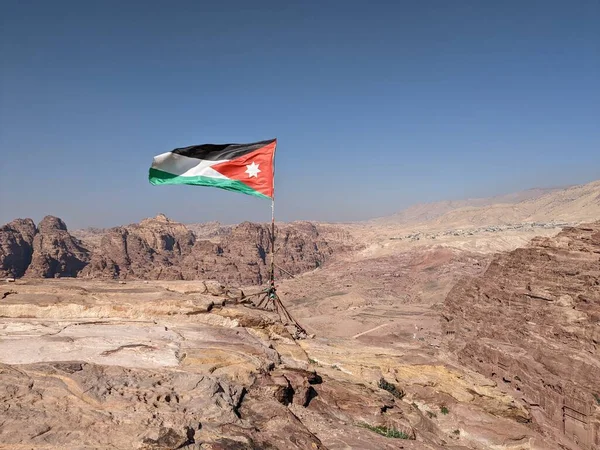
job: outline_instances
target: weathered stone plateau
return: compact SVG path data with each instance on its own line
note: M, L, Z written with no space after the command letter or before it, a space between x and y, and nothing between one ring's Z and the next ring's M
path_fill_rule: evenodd
M10 284L12 293L0 301L0 448L81 449L299 449L443 449L447 448L554 449L523 422L530 419L523 405L497 390L488 379L435 361L417 345L404 348L357 346L354 340L317 338L295 342L274 313L236 304L234 300L205 293L202 282L174 281L128 282L69 279L48 280L22 279ZM381 436L375 430L389 429L404 439ZM444 404L450 410L446 417L439 412Z
M456 353L461 363L495 379L502 388L528 405L535 424L568 448L592 450L600 447L600 221L592 224L566 229L555 237L534 239L531 246L496 256L483 276L458 283L447 297L443 312L443 327L451 350Z

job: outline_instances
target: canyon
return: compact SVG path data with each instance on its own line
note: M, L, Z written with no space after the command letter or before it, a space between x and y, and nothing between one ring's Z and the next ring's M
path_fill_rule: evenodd
M269 227L262 224L182 224L161 215L127 226L69 231L62 220L48 215L37 225L30 219L18 219L0 228L0 419L0 448L281 449L553 449L594 450L600 446L600 353L600 182L560 189L534 190L499 198L421 205L393 216L360 223L276 223L277 293L310 336L299 340L274 311L259 309L252 304L268 277L270 245Z

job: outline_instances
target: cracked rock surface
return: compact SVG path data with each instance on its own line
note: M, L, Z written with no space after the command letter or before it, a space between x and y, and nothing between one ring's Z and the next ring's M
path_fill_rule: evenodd
M526 404L530 410L535 424L555 439L565 448L596 450L600 446L600 222L565 229L555 237L534 239L529 246L496 256L485 273L478 277L461 281L452 289L444 304L442 321L448 346L462 364L494 379L503 390Z
M10 285L13 292L0 302L0 449L74 449L348 449L489 449L555 449L528 425L530 417L524 405L497 389L492 382L473 372L460 370L417 345L379 347L357 344L355 340L326 337L296 341L271 312L235 304L232 299L206 293L206 283L177 281L124 283L75 279L43 280L22 279Z

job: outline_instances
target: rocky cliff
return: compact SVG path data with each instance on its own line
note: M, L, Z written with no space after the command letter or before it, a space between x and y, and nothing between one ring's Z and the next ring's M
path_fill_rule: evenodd
M141 223L113 228L105 231L98 246L93 252L90 264L81 272L80 276L91 278L128 278L151 279L181 279L181 273L177 265L182 257L190 253L195 242L195 235L182 224L170 220L165 216L161 214L153 219L145 219Z
M183 275L185 279L198 278L200 274L208 278L216 278L221 274L223 281L239 284L261 284L268 276L271 247L269 226L246 222L233 228L229 234L221 238L219 244L207 244L206 241L198 243L197 247L213 247L208 251L197 251L188 256L183 262ZM316 225L309 223L282 224L276 228L276 244L278 273L285 277L288 274L297 274L317 268L327 260L340 247L323 237Z
M82 242L70 234L62 220L51 216L44 218L37 229L31 219L13 221L0 229L0 272L5 276L53 277L62 276L92 278L169 280L215 279L224 283L240 285L262 283L268 275L271 248L269 227L262 224L246 223L211 231L210 238L200 239L183 224L175 222L161 214L156 217L134 224L84 233L86 240ZM351 246L351 238L307 222L278 225L276 247L278 263L278 275L284 277L320 267L334 252L343 250Z
M82 271L81 276L114 278L179 280L214 279L231 284L261 284L268 275L269 255L271 250L269 226L246 222L229 229L217 239L196 239L195 235L183 225L169 220L162 214L153 219L147 219L138 224L108 230L93 255L91 263ZM321 236L316 225L309 223L296 223L278 226L276 232L279 269L284 275L301 273L318 267L337 249L341 248L344 244L333 244Z
M0 276L19 277L23 276L28 267L31 262L33 251L33 242L36 231L35 223L30 219L16 219L0 228Z
M77 239L70 235L64 222L59 217L47 216L39 223L37 231L33 239L32 250L32 259L24 276L48 278L62 276L74 277L82 270L89 261L89 252Z
M17 219L0 228L0 272L1 276L18 277L24 276L49 278L59 276L76 276L89 261L89 252L77 239L70 235L65 224L61 219L51 216L46 216L39 224L37 228L31 219Z
M199 281L127 281L71 279L22 279L12 283L0 306L0 449L62 449L227 450L317 450L321 449L404 450L561 450L522 423L531 417L524 407L475 372L454 369L426 356L429 351L417 342L379 347L362 345L353 339L318 338L295 341L274 312L248 308L221 296L201 294L204 284Z
M452 289L445 302L442 321L449 347L463 364L495 379L505 390L528 404L535 424L567 448L592 450L600 448L600 315L600 221L593 224L564 229L556 238L536 238L529 247L498 255L482 277L460 282Z

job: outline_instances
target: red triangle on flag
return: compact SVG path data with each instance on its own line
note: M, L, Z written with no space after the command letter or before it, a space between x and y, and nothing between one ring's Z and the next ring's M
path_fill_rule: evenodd
M276 140L261 148L237 158L211 166L211 168L225 176L243 183L262 194L272 198L274 193L273 174L273 162L276 145Z

